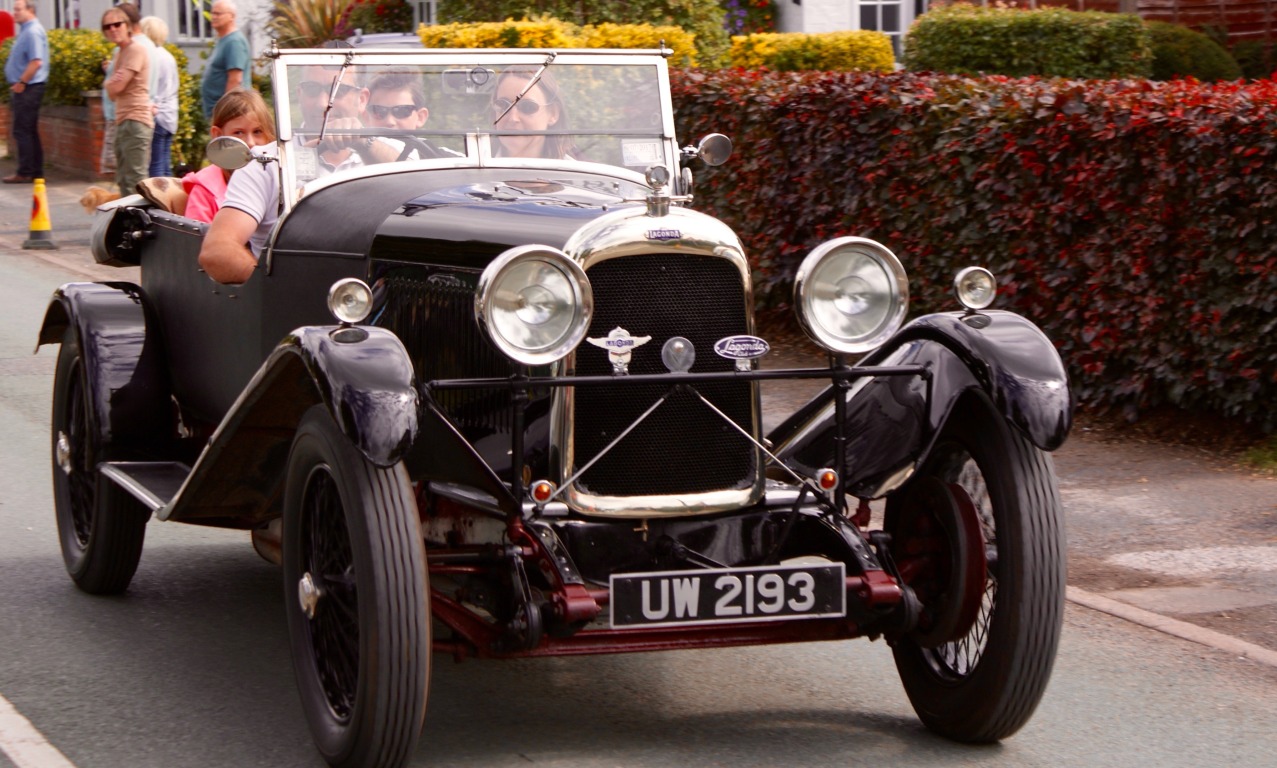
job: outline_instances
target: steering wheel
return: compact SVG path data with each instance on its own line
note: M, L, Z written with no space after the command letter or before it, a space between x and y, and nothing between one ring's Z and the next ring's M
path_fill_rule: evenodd
M406 160L415 149L419 159L431 158L437 156L438 152L425 141L409 134L397 135L394 138L404 143L403 149L396 159L396 162Z

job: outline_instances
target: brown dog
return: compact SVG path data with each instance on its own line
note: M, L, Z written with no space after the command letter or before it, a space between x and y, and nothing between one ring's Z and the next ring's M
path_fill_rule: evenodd
M86 211L86 213L93 214L97 207L104 203L120 198L119 192L113 192L95 185L89 187L79 201Z

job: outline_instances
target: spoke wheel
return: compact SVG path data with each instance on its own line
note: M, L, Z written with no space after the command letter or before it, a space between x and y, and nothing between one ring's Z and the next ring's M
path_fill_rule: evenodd
M993 742L1011 735L1030 718L1046 687L1057 650L1063 615L1065 574L1063 521L1057 486L1050 459L1005 422L982 395L961 401L943 429L932 452L910 483L887 501L886 528L892 535L893 556L902 561L930 553L931 563L910 569L906 578L924 604L919 631L897 641L892 650L907 695L925 725L942 735L965 742ZM944 503L937 501L936 487L950 489L949 500L973 506L985 555L983 584L952 584L955 553L971 552L972 542L935 543L953 536L955 527L945 523ZM928 616L942 623L959 614L956 636L929 636Z
M283 557L285 597L294 665L306 717L320 753L333 766L401 766L411 758L424 720L430 665L429 604L424 551L414 494L402 465L382 470L368 462L341 432L321 405L306 413L291 452L285 494Z
M97 463L105 458L96 436L96 419L90 398L78 334L73 325L66 332L59 352L54 381L51 444L54 499L61 550L68 574L80 589L93 594L118 594L128 587L139 563L149 511L125 492L109 485L99 499Z

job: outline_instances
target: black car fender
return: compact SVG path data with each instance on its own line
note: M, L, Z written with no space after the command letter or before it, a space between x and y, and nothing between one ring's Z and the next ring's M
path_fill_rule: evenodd
M251 526L278 515L277 505L294 433L307 409L321 403L350 442L372 463L386 468L400 461L418 434L418 400L412 363L401 341L390 331L375 327L309 326L295 329L276 346L228 412L193 469L181 495L164 519L194 522L215 520L217 524Z
M149 311L139 286L125 282L105 283L68 283L55 290L40 327L36 348L48 344L60 344L69 326L77 330L85 379L85 390L90 395L99 445L110 446L110 456L138 458L163 452L175 434L175 417L170 401L171 390L159 339L147 334Z
M892 490L925 457L931 443L964 393L976 388L986 393L1004 418L1038 447L1049 452L1062 445L1071 426L1072 404L1065 366L1051 342L1034 324L1014 313L993 310L980 313L941 313L919 317L902 328L890 341L858 363L858 367L920 365L927 369L927 377L870 377L853 381L847 397L847 454L845 486L852 495L874 498ZM835 430L833 400L836 387L829 387L767 435L778 458L801 473L809 473L834 465Z

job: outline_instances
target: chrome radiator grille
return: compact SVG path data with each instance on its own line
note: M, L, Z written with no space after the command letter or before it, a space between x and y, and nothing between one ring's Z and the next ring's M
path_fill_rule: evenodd
M697 350L693 372L732 371L735 364L714 354L716 340L748 331L746 297L736 266L727 260L708 256L673 253L627 256L603 261L587 270L594 293L595 313L588 336L601 338L618 326L637 336L652 336L650 342L634 351L629 367L630 374L665 373L660 350L667 339L678 335L689 339ZM754 481L756 454L751 444L691 393L677 392L576 481L582 492L600 496L673 495L748 488ZM573 418L575 467L583 467L671 387L662 385L576 388ZM748 383L727 382L697 386L698 391L749 432L753 430L752 390ZM611 368L606 351L585 343L575 351L577 375L610 375Z

